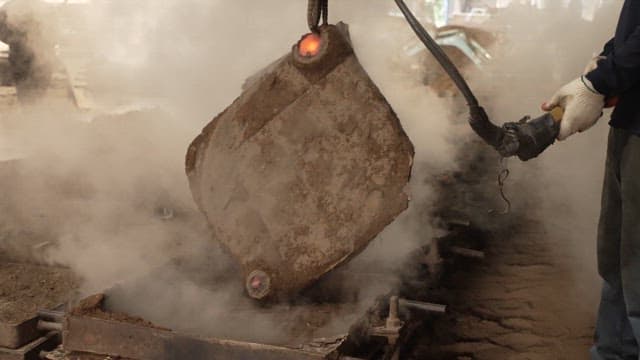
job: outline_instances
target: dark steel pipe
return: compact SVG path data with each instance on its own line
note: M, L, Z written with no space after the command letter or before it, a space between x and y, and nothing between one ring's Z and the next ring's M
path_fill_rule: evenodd
M37 325L37 329L40 331L53 331L60 332L63 330L63 326L61 323L55 322L51 322L47 321L39 320Z
M447 306L443 305L428 303L424 302L402 299L400 301L400 306L419 310L434 313L446 313Z
M452 246L449 250L454 254L456 255L474 259L482 260L485 259L485 253L481 251L470 249L454 246Z
M470 110L470 115L469 122L473 130L487 143L495 148L499 147L504 136L504 130L492 123L488 117L485 110L480 106L477 99L457 68L443 50L429 34L408 7L403 0L394 0L403 14L410 26L421 41L433 55L438 62L453 81L464 97Z
M38 316L43 319L46 320L50 320L56 322L63 322L65 316L65 312L63 311L49 310L42 310L38 311Z

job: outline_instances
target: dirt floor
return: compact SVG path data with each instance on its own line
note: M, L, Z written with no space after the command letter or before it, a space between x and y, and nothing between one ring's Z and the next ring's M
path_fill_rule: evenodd
M484 220L474 221L487 229L484 245L486 260L461 263L443 272L444 293L438 296L449 305L449 314L430 324L411 342L414 349L407 359L506 360L571 360L588 358L588 350L592 342L597 304L598 287L591 286L593 274L589 269L576 273L585 255L575 251L577 244L567 245L573 238L570 226L539 221L540 214L536 214L535 191L525 197L513 200L517 208L509 215L491 215ZM462 163L462 178L454 192L458 194L449 200L449 207L458 208L472 218L481 214L470 201L479 189L496 189L495 178L488 176L473 176L472 166L483 164L476 159ZM512 181L508 184L512 189L525 185ZM470 233L472 237L481 235Z
M4 260L0 256L0 322L15 324L34 317L39 310L52 308L69 300L79 285L78 279L67 269L56 267L19 263L14 263Z
M564 256L553 251L553 239L546 236L545 232L540 230L540 225L533 221L524 221L523 228L513 233L500 234L488 250L488 260L475 268L453 274L447 283L460 285L451 289L450 315L436 324L443 327L453 341L434 348L442 359L522 359L585 359L592 340L595 309L582 302L571 293L575 285Z

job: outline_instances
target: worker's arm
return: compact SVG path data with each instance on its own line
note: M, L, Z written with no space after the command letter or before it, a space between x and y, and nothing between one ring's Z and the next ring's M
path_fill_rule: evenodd
M593 57L588 63L583 72L583 75L586 75L597 68L599 61L606 59L607 56L613 52L614 46L614 39L612 39L606 43L603 50L600 54Z
M606 58L598 61L597 68L587 74L587 78L598 92L609 97L621 94L637 84L640 80L640 27L638 27L629 37L622 46L617 46L614 50L612 41L606 44L603 54L608 51Z
M575 133L584 131L592 127L602 115L602 110L605 104L605 95L611 96L618 93L619 89L631 87L636 83L624 77L632 76L640 80L640 30L637 30L632 41L625 44L625 50L622 54L632 53L620 59L613 38L606 43L602 52L591 60L584 71L584 75L561 88L550 100L543 105L543 110L550 111L560 105L565 111L560 125L559 140L563 140ZM631 61L638 64L625 69L615 66L617 61Z
M606 57L611 54L612 54L614 46L614 42L615 38L612 38L605 44L603 50L599 55L600 56Z

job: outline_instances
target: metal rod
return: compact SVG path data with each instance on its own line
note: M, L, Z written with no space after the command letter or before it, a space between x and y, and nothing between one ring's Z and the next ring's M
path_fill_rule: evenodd
M61 332L63 329L63 325L61 324L62 323L39 320L37 325L37 329L41 331L54 331Z
M400 305L406 307L434 313L446 313L447 307L448 306L436 304L410 300L402 299L400 301Z
M317 32L321 19L324 25L327 25L328 21L328 0L308 0L307 16L307 20L309 29L313 32Z
M469 227L471 226L471 221L469 220L457 218L450 218L452 219L447 219L445 220L448 225L450 226Z
M320 20L321 13L319 9L321 5L318 0L308 0L307 18L308 26L311 31L316 31L317 27Z
M42 310L38 312L38 316L46 320L51 320L57 322L61 322L63 321L65 316L65 312L63 311L49 310Z
M399 297L395 296L390 297L389 314L389 318L395 319L399 317Z
M469 258L477 259L481 260L485 259L485 253L481 251L464 248L455 246L453 246L449 249L453 254Z
M403 325L399 317L399 308L400 304L398 296L392 296L389 301L389 314L387 318L386 323L387 328L392 329L400 328Z
M328 4L328 0L323 0L321 1L322 11L322 15L323 25L328 25L328 9L329 5Z

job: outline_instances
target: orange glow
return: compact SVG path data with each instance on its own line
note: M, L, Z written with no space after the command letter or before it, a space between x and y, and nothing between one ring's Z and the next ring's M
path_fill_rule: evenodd
M313 32L309 34L305 35L299 43L298 48L299 46L299 54L304 57L311 57L316 56L320 52L321 44L321 37Z
M260 278L258 276L254 276L251 280L251 286L253 289L257 289L261 287L262 286L262 282Z

